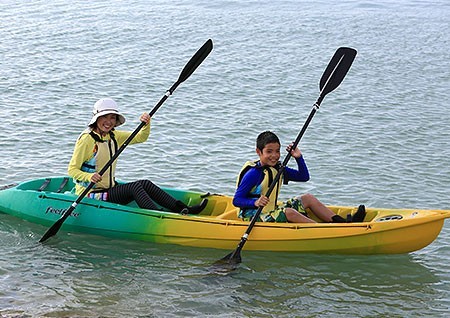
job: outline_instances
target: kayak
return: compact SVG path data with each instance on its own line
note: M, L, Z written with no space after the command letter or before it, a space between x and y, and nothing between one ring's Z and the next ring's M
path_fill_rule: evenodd
M63 224L59 236L63 236L65 231L81 232L116 238L141 240L150 242L174 244L195 247L234 250L250 223L237 218L237 209L232 203L232 197L226 195L188 191L172 188L163 188L167 193L189 205L197 204L204 198L209 199L206 207L199 215L183 215L169 211L140 209L134 202L127 205L121 205L89 198L84 198ZM354 223L256 223L248 238L244 249L258 251L322 253L345 254L388 254L409 253L425 247L434 241L442 229L445 219L450 217L450 210L395 209L367 208L364 222ZM69 206L78 198L71 192L74 186L72 179L65 177L52 177L26 181L16 185L7 186L0 190L0 212L42 225L42 234L61 217ZM356 211L356 207L328 206L336 213L345 218Z

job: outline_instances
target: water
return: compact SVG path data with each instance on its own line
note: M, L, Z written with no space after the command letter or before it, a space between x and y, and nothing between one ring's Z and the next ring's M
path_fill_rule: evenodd
M43 1L21 2L5 0L0 4L0 86L2 123L0 186L33 178L65 174L76 137L89 120L92 106L99 97L110 96L117 100L127 118L126 129L137 128L140 112L150 111L176 79L189 58L210 37L214 42L214 50L197 70L154 115L150 142L126 148L118 163L120 179L149 178L162 186L232 194L237 173L244 161L255 158L254 141L259 131L274 129L285 145L295 138L317 99L319 78L337 47L348 46L358 49L356 60L340 87L326 97L300 143L312 176L311 182L283 187L284 197L310 191L327 204L450 209L449 124L449 43L450 7L447 1L207 1ZM421 317L448 316L450 304L449 262L450 258L448 219L437 241L417 252L393 256L334 256L243 252L244 264L230 274L210 272L209 265L229 252L114 240L82 234L62 232L46 246L36 243L47 228L0 214L0 317L209 317L364 317L368 316Z

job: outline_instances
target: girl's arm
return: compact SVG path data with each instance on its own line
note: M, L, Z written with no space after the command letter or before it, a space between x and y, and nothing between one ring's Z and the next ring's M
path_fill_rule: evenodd
M136 135L129 144L133 144L145 142L148 138L150 134L150 122L144 126ZM120 147L132 133L131 131L121 131L117 130L119 131L114 131L115 136L118 143Z
M93 173L86 172L81 170L82 164L93 156L93 151L95 144L92 138L89 134L84 134L79 137L76 143L70 162L68 166L68 175L73 178L79 181L86 182L90 182L91 177Z

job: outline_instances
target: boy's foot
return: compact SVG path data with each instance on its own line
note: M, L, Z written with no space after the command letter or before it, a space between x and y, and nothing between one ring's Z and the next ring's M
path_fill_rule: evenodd
M208 202L208 199L203 199L199 204L192 206L184 208L180 213L183 214L198 214L202 211L203 211L206 206Z
M347 222L346 219L345 219L339 215L334 215L332 218L332 223L345 223Z
M363 205L359 205L357 212L353 215L352 220L352 222L363 222L366 215L365 208L365 206Z

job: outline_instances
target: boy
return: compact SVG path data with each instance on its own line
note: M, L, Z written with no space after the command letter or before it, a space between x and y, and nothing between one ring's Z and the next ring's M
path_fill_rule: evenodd
M264 207L261 213L258 221L271 222L316 223L315 221L307 217L306 209L308 209L324 222L342 223L347 221L340 216L335 214L311 194L306 194L289 200L282 206L277 206L278 196L280 191L282 180L286 183L289 181L305 182L309 180L309 173L301 152L298 148L292 149L292 144L285 149L296 159L298 169L296 170L285 166L284 172L268 199L265 195L268 189L278 171L281 145L279 139L273 132L266 131L257 136L256 147L256 152L259 156L259 160L255 162L248 161L244 165L239 175L237 182L237 187L232 204L240 208L239 217L248 222L255 214L259 207ZM358 210L352 221L362 221L361 214L365 214L363 205Z

